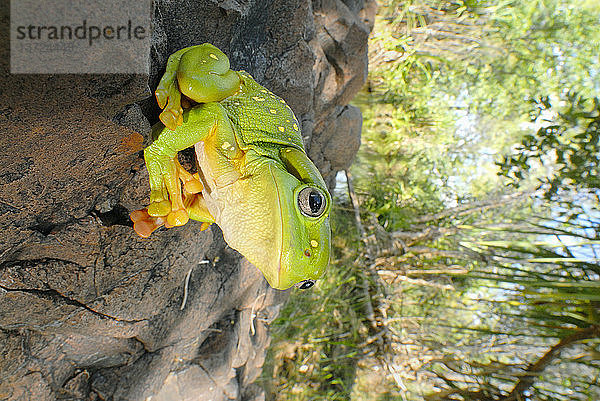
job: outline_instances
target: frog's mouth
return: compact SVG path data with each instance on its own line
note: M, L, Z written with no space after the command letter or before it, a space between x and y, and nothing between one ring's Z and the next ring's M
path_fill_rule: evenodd
M278 199L272 202L271 220L278 231L274 235L278 243L277 249L273 249L271 272L263 272L272 287L285 290L300 281L310 278L319 278L322 274L322 269L317 269L315 265L320 263L319 252L312 243L307 227L306 217L299 211L297 197L300 189L309 185L326 186L314 165L303 151L293 148L283 148L280 152L283 165L278 163L270 163L268 169L272 183L273 193ZM273 277L269 278L267 273L271 273ZM321 238L320 234L315 238Z
M274 288L279 288L281 284L282 272L282 260L284 241L283 235L284 229L284 224L287 224L284 220L282 209L282 191L273 171L274 166L270 165L269 167L269 171L273 180L277 195L278 203L278 227L279 231L278 235L279 241L279 248L277 251L278 255L277 274L277 282L275 287L270 283Z
M273 288L284 290L292 286L297 280L299 272L304 271L304 267L300 265L303 242L306 242L302 223L298 218L296 208L295 189L303 183L296 176L279 164L270 163L268 167L269 178L272 182L273 194L277 199L270 202L272 208L270 212L272 225L275 230L274 237L276 244L265 244L267 253L270 245L272 251L271 258L272 262L269 271L263 271L264 276Z

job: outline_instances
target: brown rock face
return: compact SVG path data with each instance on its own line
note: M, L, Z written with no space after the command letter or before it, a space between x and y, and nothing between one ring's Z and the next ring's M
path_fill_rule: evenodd
M365 80L367 68L367 38L374 16L374 1L307 0L238 2L155 0L149 75L9 75L8 4L1 5L2 36L0 94L0 339L3 351L0 357L0 400L259 400L265 397L253 382L259 374L269 340L268 325L276 316L288 293L270 289L258 271L224 243L218 226L200 233L198 224L192 222L181 228L158 231L145 241L134 235L127 213L148 203L147 174L139 151L148 144L149 128L157 120L158 110L151 95L163 71L168 55L183 47L210 41L230 56L232 68L248 70L257 81L287 100L299 119L309 153L331 185L337 171L348 166L360 143L361 112L347 104Z

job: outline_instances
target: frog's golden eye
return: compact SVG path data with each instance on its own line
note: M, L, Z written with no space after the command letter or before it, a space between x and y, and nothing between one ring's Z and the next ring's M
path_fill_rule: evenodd
M299 192L298 197L298 205L302 213L308 217L320 217L324 212L326 208L326 203L327 201L325 196L320 189L312 187L306 187Z
M296 285L296 287L303 290L306 289L311 288L315 283L315 281L313 280L308 279L298 282Z

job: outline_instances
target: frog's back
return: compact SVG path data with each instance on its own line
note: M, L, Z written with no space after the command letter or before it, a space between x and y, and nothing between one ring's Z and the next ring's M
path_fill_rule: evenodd
M291 109L283 100L260 85L245 71L238 72L243 83L243 90L227 98L220 102L224 108L243 142L242 146L247 146L265 144L272 144L295 147L304 151L299 124Z

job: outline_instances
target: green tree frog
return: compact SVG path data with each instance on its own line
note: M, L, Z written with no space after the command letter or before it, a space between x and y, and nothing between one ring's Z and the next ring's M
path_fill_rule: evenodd
M309 288L322 276L329 261L331 236L329 218L332 200L320 173L305 153L297 119L285 101L260 85L247 72L231 70L227 56L213 45L207 43L179 50L169 57L165 72L155 93L161 111L159 123L153 127L154 142L143 151L150 181L150 206L131 213L135 231L142 237L149 237L154 230L163 225L167 228L184 225L191 219L203 222L201 230L214 222L220 227L227 243L243 255L260 270L273 288L285 289L295 285L300 288ZM192 175L179 164L176 153L191 146L195 148L199 173ZM192 102L194 107L182 108Z

